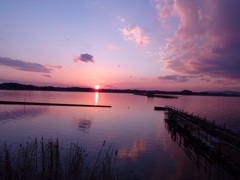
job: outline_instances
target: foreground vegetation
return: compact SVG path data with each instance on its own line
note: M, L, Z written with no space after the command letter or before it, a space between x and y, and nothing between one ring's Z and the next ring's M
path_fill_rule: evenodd
M90 180L98 179L102 179L106 180L113 179L119 179L126 178L122 177L116 172L115 167L117 156L117 152L112 146L106 147L105 142L104 141L98 153L97 157L89 157L89 156L85 149L77 144L71 144L66 150L60 147L58 139L54 140L44 140L43 138L39 141L36 139L30 142L19 144L14 148L10 146L5 143L0 150L0 180L18 180L37 179L41 180L80 179L92 179ZM126 179L134 179L129 172Z

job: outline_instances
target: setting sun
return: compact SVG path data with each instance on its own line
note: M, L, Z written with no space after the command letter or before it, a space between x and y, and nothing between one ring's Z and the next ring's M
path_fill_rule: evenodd
M100 85L94 85L94 89L97 90L100 88Z

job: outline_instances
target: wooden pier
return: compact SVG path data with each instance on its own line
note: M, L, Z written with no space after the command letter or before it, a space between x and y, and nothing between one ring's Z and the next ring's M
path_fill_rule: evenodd
M229 130L224 127L217 125L214 121L210 121L205 118L199 117L184 111L171 106L164 107L156 107L153 109L158 110L165 111L165 121L170 124L182 134L187 137L191 142L196 144L196 146L200 152L204 153L208 158L214 160L215 162L219 162L223 165L225 169L229 169L236 174L240 176L240 135L233 132Z

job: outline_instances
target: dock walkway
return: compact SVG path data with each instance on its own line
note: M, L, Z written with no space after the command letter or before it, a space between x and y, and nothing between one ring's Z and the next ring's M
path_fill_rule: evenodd
M177 119L179 123L184 124L184 121L188 124L196 127L208 134L212 136L217 138L223 142L227 143L230 146L240 151L240 135L232 132L224 127L216 124L215 123L214 121L210 121L205 118L191 114L180 109L176 108L172 106L168 106L164 107L155 107L155 110L162 110L166 111L169 119L171 119L175 118L175 120Z
M155 110L165 111L165 121L172 124L172 126L176 128L184 134L192 139L192 143L196 143L200 151L206 151L206 154L208 154L209 158L213 158L218 161L221 160L227 167L231 168L235 171L238 171L240 174L240 135L235 133L228 129L222 126L218 125L213 121L210 121L205 118L191 114L180 109L170 106L163 107L154 107Z

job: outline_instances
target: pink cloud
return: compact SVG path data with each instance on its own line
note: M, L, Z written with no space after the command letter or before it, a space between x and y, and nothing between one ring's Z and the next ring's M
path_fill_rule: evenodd
M49 78L53 77L52 76L47 74L42 74L42 76Z
M144 34L144 30L138 26L133 26L135 27L131 27L120 29L120 30L123 34L126 40L134 40L138 45L143 46L147 45L149 42L149 37Z
M118 51L122 49L116 45L110 44L106 46L108 47L107 48L111 50Z
M170 25L168 21L170 17L174 16L174 13L172 3L171 5L170 0L158 0L154 2L155 6L155 7L157 10L158 14L158 18L161 23L161 25L162 27L167 29L170 28Z
M240 13L239 9L240 5L240 1L210 0L204 0L200 1L196 0L175 0L172 5L174 12L179 18L179 25L174 35L167 43L164 51L161 52L162 56L162 60L165 64L165 67L176 74L183 75L204 75L212 77L218 77L236 79L240 79L240 20L239 22ZM171 17L167 11L167 10L157 8L163 19Z

